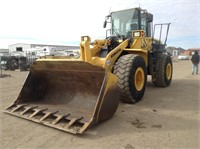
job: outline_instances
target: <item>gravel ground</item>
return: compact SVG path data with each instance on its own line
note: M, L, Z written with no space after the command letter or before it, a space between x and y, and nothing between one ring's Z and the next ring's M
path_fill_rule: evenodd
M200 79L200 75L191 75L191 63L189 60L179 61L175 60L173 64L174 66L174 71L173 80L171 86L167 88L156 88L151 84L150 77L148 80L146 91L142 101L134 105L121 103L112 119L90 128L84 135L74 135L64 132L29 121L0 112L0 148L3 149L48 149L65 149L63 148L73 149L130 149L151 148L156 149L166 148L183 149L181 148L195 149L200 148L199 139L200 141L200 97L199 93ZM17 97L28 72L7 71L3 71L3 78L0 78L0 107L1 111L11 104Z

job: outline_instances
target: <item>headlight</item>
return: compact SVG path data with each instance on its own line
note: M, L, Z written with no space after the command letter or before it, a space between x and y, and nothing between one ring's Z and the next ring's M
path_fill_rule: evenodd
M133 37L140 37L141 36L141 32L137 31L139 32L135 32L133 33Z

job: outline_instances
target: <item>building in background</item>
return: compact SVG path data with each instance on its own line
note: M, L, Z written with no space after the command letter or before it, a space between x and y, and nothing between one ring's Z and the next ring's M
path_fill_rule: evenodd
M32 44L20 43L16 43L18 44L13 44L8 46L8 49L0 49L0 69L11 70L19 69L20 70L26 70L32 65L35 60L41 57L46 56L67 56L75 58L79 58L80 54L80 50L79 46L75 46L59 45L37 44Z
M200 48L190 48L186 50L185 53L187 53L189 55L193 55L196 50L200 55Z
M68 55L69 51L71 53L76 52L74 53L78 53L79 49L79 46L56 45L40 44L30 44L22 43L18 43L16 44L9 45L9 54L17 56L27 56L27 54L31 54L35 55L38 54L38 56L54 55L58 55L63 56Z
M9 51L10 53L18 51L16 52L26 52L27 49L35 48L40 47L53 47L59 50L75 50L79 49L79 46L72 46L60 45L56 45L40 44L30 44L22 43L19 43L15 44L9 45Z
M9 54L9 49L0 49L0 56L5 56Z
M186 50L180 47L176 48L177 47L169 46L171 47L167 47L166 50L167 52L171 54L171 55L176 57L177 56L179 55L184 51Z

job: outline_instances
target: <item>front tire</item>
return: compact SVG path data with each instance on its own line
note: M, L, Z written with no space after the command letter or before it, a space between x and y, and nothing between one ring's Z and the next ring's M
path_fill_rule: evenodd
M119 58L114 66L114 75L115 73L118 79L118 85L120 92L120 100L127 103L135 103L141 100L144 94L146 86L147 77L147 73L146 64L143 58L139 55L127 54L128 55L124 55Z

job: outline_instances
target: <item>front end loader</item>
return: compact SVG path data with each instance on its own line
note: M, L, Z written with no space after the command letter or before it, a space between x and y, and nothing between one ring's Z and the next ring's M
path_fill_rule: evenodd
M172 63L170 57L165 54L164 50L159 47L165 47L159 42L155 44L150 31L153 16L140 8L134 8L126 10L114 12L107 16L104 25L106 28L107 20L110 19L111 25L111 29L106 32L112 33L104 39L92 42L89 36L81 36L80 49L81 55L79 59L69 59L64 57L46 56L40 58L32 64L30 71L22 88L17 98L13 104L6 108L5 112L26 119L68 132L76 134L82 134L87 128L112 117L117 109L120 99L124 102L135 103L141 100L144 94L148 74L152 76L152 80L156 86L166 87L170 85L172 76Z

